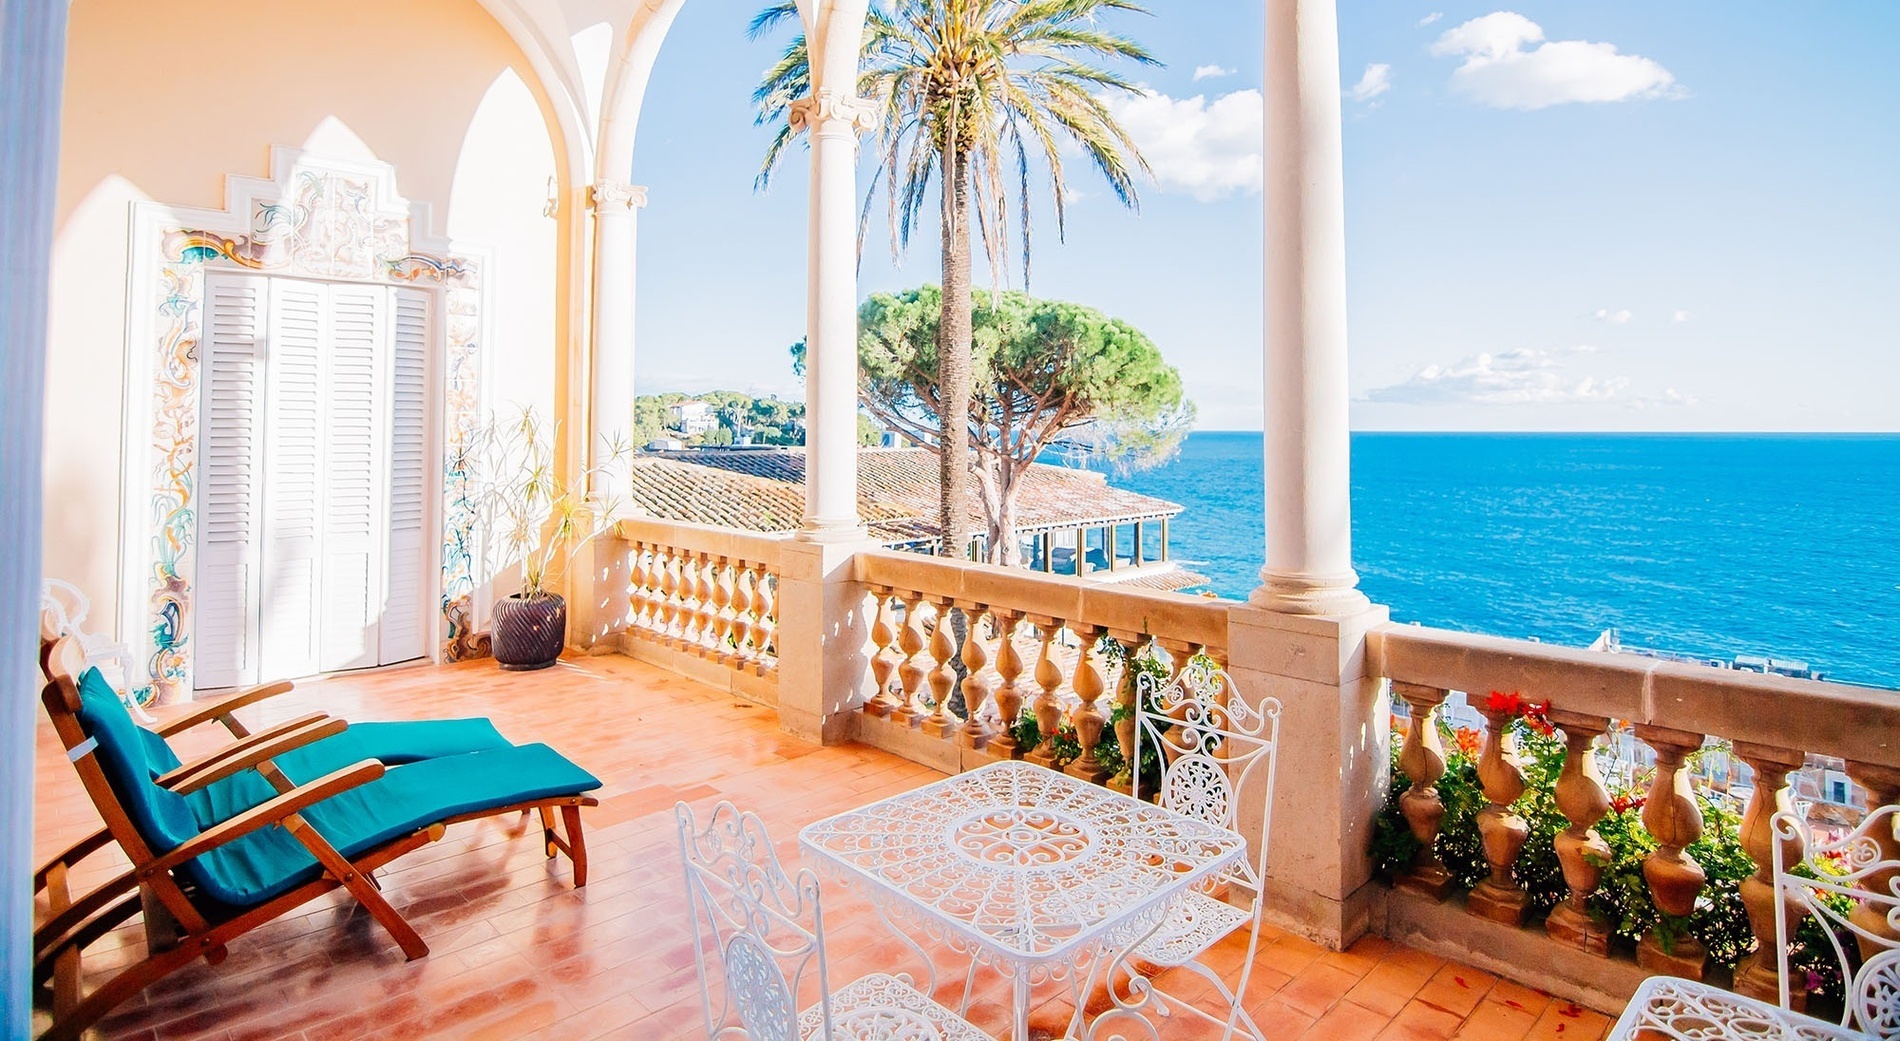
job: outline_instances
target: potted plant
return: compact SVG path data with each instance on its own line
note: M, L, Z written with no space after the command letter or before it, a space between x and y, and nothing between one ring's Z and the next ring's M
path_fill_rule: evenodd
M504 670L526 671L553 666L565 645L567 615L565 599L546 587L552 570L570 559L577 543L597 535L618 512L618 495L587 497L590 484L600 487L602 478L625 465L630 454L626 445L612 442L609 460L563 481L557 476L553 441L559 425L545 424L531 406L504 421L494 417L469 440L469 469L476 483L474 499L484 529L491 536L490 559L521 566L521 587L496 602L493 613L492 652ZM617 489L623 482L603 482Z

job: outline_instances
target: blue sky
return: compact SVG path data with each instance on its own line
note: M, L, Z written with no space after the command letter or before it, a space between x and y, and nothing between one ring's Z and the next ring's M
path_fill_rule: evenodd
M1354 425L1360 429L1900 431L1900 70L1900 5L1886 0L1790 5L1761 2L1424 4L1341 3ZM1142 327L1181 370L1207 429L1258 429L1261 416L1260 6L1240 0L1155 0L1155 16L1116 19L1167 63L1133 73L1151 94L1117 103L1157 173L1133 215L1078 169L1066 244L1041 215L1031 290L1101 307ZM803 396L785 348L803 334L806 203L802 151L764 195L751 190L766 131L751 127L748 92L780 44L745 40L746 4L688 3L655 70L635 157L636 178L652 190L641 228L639 379L642 391L728 388ZM866 293L938 279L934 230L895 266L881 232L867 246L861 288Z

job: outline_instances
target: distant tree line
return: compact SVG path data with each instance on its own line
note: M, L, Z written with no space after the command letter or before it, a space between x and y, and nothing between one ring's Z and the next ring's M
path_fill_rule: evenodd
M693 446L714 447L746 442L756 445L804 446L806 406L803 402L785 400L771 394L760 398L733 391L712 391L694 395L678 392L638 396L634 405L634 428L630 440L638 448L657 440L671 438ZM689 436L675 426L672 407L689 402L702 402L709 405L717 426ZM867 417L859 415L860 444L877 445L883 431Z

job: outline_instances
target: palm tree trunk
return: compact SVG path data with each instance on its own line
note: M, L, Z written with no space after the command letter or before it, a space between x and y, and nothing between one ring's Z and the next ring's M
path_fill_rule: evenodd
M945 172L945 210L943 224L943 301L938 340L938 392L941 406L939 440L941 497L939 555L960 558L968 552L968 506L970 489L969 422L971 407L971 349L973 333L973 299L971 293L971 240L969 226L969 175L966 155L958 145L958 135L950 133L942 147L942 165Z

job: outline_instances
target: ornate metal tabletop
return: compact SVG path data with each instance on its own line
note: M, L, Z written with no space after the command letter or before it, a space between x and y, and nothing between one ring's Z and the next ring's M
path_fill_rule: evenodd
M898 923L992 966L1020 983L1057 977L1100 953L1129 946L1158 925L1170 905L1199 883L1245 856L1246 843L1239 834L1038 766L1007 760L810 824L800 832L801 847L848 883L860 886Z

